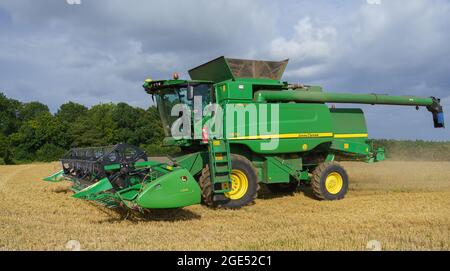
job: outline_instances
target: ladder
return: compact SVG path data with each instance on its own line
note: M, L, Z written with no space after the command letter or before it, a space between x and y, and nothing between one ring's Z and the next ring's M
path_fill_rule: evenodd
M225 200L226 198L223 194L231 191L232 184L231 181L231 166L230 149L228 141L224 139L213 139L208 141L210 174L214 193L213 200L216 201Z

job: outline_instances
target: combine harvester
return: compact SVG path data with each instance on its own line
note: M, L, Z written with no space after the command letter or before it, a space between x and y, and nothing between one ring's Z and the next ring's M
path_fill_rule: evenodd
M287 60L279 62L235 59L220 57L188 71L192 80L182 80L175 74L172 80L145 80L144 88L156 101L166 136L164 140L165 145L179 146L182 153L170 158L170 162L164 163L149 160L145 153L137 147L124 144L108 147L72 149L61 160L63 169L44 180L52 182L67 180L73 182L74 197L99 202L109 207L125 206L133 209L176 208L201 203L214 207L237 208L250 204L256 197L261 182L274 192L285 192L294 191L300 183L309 184L318 200L336 200L344 198L348 188L348 176L344 168L334 161L338 154L340 160L355 159L371 163L385 159L383 148L374 149L369 141L363 111L359 109L329 107L326 103L374 104L426 107L432 114L435 128L444 128L443 110L437 98L323 92L321 87L290 84L280 80L287 64ZM236 115L226 110L217 111L212 115L202 115L205 105L217 104L224 108L241 108L249 114L257 112L256 118L246 117L239 119L230 125L212 121L233 119ZM178 130L186 133L181 137L173 135L172 127L184 117L193 116ZM174 116L170 113L174 104L181 104L190 111ZM214 125L222 130L222 136L211 133ZM268 114L258 113L262 109L268 109ZM261 131L264 125L273 128ZM192 135L200 130L200 137ZM208 121L216 124L207 126Z

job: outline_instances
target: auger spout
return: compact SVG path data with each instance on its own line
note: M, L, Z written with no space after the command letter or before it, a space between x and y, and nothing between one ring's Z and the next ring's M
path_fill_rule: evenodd
M256 92L254 96L254 102L291 102L291 101L307 103L344 103L382 105L421 106L426 107L433 115L434 124L435 128L442 128L445 126L442 106L440 104L440 100L434 97L399 96L394 96L383 94L365 94L343 93L334 93L317 91L299 90L271 91L269 90L262 90Z

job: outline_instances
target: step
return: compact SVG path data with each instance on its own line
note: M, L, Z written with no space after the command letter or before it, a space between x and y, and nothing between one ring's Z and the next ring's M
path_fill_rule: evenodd
M220 152L218 151L226 152L226 145L224 141L218 140L213 140L211 145L215 149L213 150Z
M231 183L231 182L230 178L228 174L222 176L220 175L216 175L214 179L214 184L221 183Z
M221 194L226 193L231 191L231 189L223 189L219 190L214 190L214 193L219 194Z
M225 161L223 162L228 161L228 155L227 157L226 153L215 153L214 156L215 159L214 160L219 162L223 161Z
M222 194L231 191L231 163L230 159L229 146L227 140L209 140L210 161L211 173L211 178L213 185L214 196L213 201L223 201L228 199ZM224 189L224 184L228 184L228 189Z
M223 165L217 165L216 163L215 171L216 175L218 173L225 173L229 174L228 166L227 164Z
M215 167L228 167L228 166L229 161L228 160L224 160L222 161L214 161L214 163L213 163Z

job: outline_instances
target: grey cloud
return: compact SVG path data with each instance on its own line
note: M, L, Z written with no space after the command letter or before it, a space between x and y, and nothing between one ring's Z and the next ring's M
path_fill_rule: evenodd
M9 96L26 101L39 100L48 104L54 112L60 104L70 100L90 105L102 102L127 102L135 106L148 107L151 101L141 88L143 78L168 78L175 70L186 78L188 69L220 55L249 58L276 59L290 58L285 80L322 85L327 91L370 92L442 97L449 108L450 92L450 34L447 29L450 24L450 4L446 1L392 1L382 0L382 5L368 5L366 1L287 1L279 2L250 0L246 1L156 1L82 0L82 5L69 5L63 0L26 1L4 0L0 5L0 88ZM365 107L371 135L377 137L440 139L449 139L448 132L431 129L431 116L426 112L417 112L411 108L375 107ZM450 120L448 112L445 117Z
M153 78L168 78L174 70L186 76L186 70L208 59L223 54L231 54L235 56L244 56L272 31L273 22L265 8L257 5L255 1L183 1L179 2L159 1L82 1L82 5L69 5L62 1L6 1L0 4L0 8L10 15L9 28L1 28L0 63L16 71L0 74L0 79L4 82L0 86L6 93L25 100L38 99L50 104L51 109L55 110L60 104L68 100L73 100L91 105L99 102L112 101L123 101L146 108L151 103L141 87L143 79L149 76ZM36 95L32 96L26 95L17 84L17 80L24 77L33 83Z
M346 13L335 12L339 20L329 18L327 12L318 12L316 16L311 16L307 13L300 17L291 27L293 35L276 37L267 51L273 56L280 57L285 54L292 59L286 73L289 80L322 85L325 90L366 93L384 93L398 95L436 96L445 99L450 98L450 47L446 45L450 43L448 28L450 24L450 3L446 1L382 1L380 5L369 5L364 1L345 7ZM435 130L431 128L431 117L428 112L416 112L410 108L383 107L365 107L370 130L372 136L416 139L418 138L448 140L450 135L444 130ZM450 120L450 112L446 110L446 119Z

